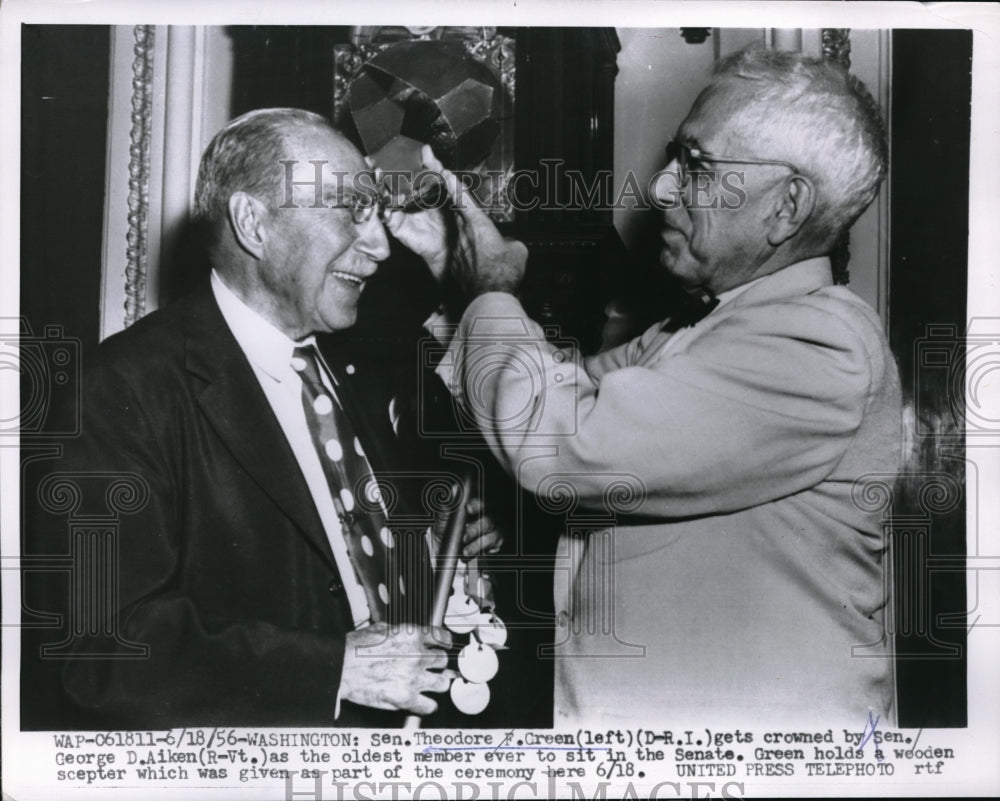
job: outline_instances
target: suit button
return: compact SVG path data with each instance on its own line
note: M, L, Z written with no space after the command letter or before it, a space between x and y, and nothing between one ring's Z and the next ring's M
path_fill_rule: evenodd
M328 590L331 594L336 595L342 592L343 586L341 582L336 579L330 581L328 586Z

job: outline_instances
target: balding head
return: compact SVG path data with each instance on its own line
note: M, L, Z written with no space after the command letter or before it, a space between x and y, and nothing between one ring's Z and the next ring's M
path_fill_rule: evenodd
M328 160L331 169L358 169L355 163L360 157L353 145L333 130L327 121L319 114L295 108L270 108L251 111L231 121L214 136L201 159L195 192L194 211L196 221L215 234L225 228L229 198L238 190L253 195L272 208L276 207L284 196L285 172L281 160L304 158L300 145L321 131L325 136L332 133L343 146L331 153L328 147L325 151L308 153L308 157Z

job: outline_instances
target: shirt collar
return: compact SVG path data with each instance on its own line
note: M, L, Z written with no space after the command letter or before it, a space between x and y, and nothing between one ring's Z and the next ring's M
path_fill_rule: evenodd
M729 291L735 293L727 300L732 301L738 297L740 305L757 302L762 299L772 299L797 296L811 293L833 284L830 257L822 256L808 259L789 265L775 272L748 283Z
M291 374L291 360L296 343L271 323L241 300L224 282L214 268L211 274L211 287L223 317L238 343L250 362L279 383ZM310 337L305 342L310 342L314 339Z
M723 292L717 296L718 304L717 308L722 306L734 299L749 289L767 278L769 276L762 276L746 283Z
M816 257L795 263L773 273L768 274L716 295L717 304L708 314L712 314L745 293L753 294L751 290L762 284L769 285L779 282L785 282L794 285L803 284L803 289L808 285L808 292L831 283L831 263L829 257Z

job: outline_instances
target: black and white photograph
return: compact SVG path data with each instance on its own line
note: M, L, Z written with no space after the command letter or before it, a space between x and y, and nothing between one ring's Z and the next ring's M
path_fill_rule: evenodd
M13 1L0 9L0 181L3 794L12 798L704 798L991 795L1000 792L1000 521L994 489L1000 479L1000 240L991 211L1000 201L1000 7L994 4L758 3L659 2L351 4L234 2L123 4L107 1L56 7Z

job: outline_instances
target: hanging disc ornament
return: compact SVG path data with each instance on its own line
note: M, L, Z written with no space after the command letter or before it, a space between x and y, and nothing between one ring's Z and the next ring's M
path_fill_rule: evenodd
M506 644L507 638L507 631L505 625L501 619L494 614L487 616L486 620L480 623L476 629L476 636L479 642L494 649L501 648Z
M460 711L469 715L479 714L488 706L490 698L490 690L487 684L469 682L460 677L454 680L450 689L450 695L455 706Z
M472 599L463 593L460 594L456 592L449 598L444 618L444 624L448 629L457 634L467 634L473 631L481 621L482 612Z
M499 665L497 656L493 648L475 642L471 642L463 648L458 657L458 667L463 677L472 682L487 682L496 675Z

